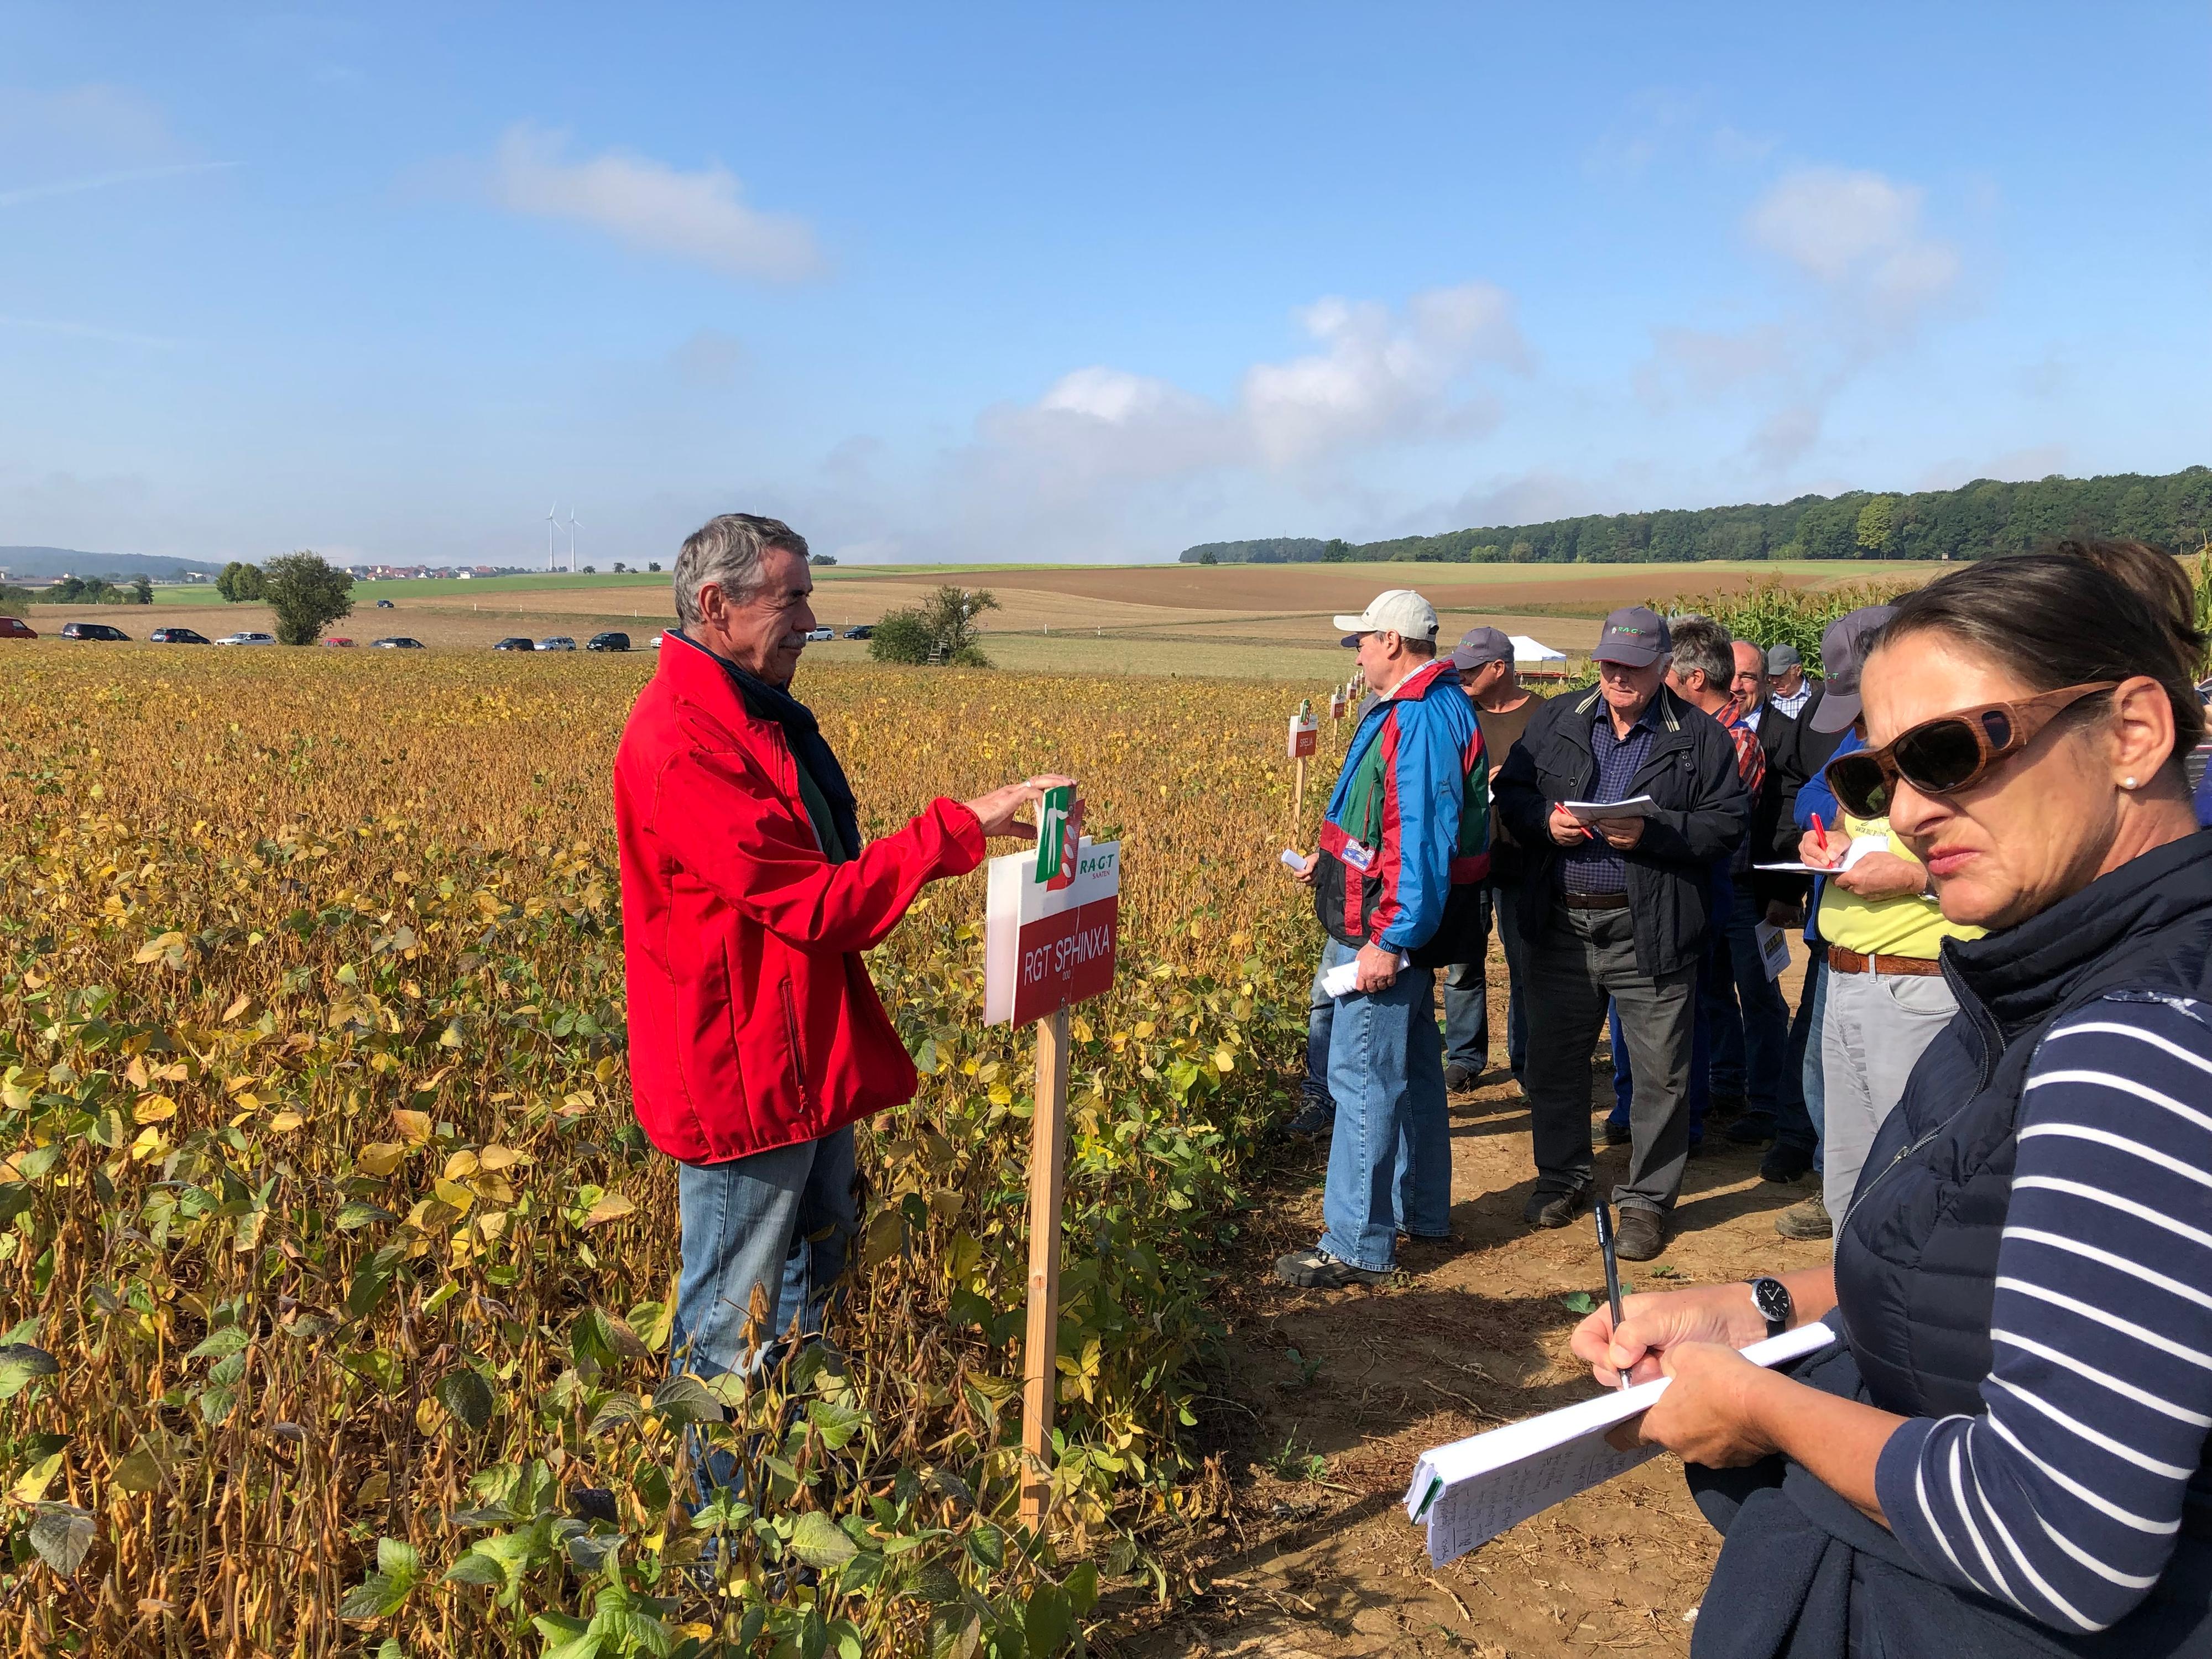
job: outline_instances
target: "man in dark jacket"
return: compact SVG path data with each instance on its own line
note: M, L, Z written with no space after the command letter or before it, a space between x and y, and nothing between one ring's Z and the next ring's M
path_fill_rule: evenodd
M1621 1255L1647 1261L1664 1249L1664 1218L1674 1204L1688 1151L1687 1093L1697 973L1710 922L1711 871L1745 836L1749 811L1729 733L1663 685L1671 643L1666 621L1640 606L1613 612L1593 654L1601 674L1598 687L1556 697L1536 715L1497 779L1497 812L1526 855L1517 919L1528 945L1529 1026L1526 1083L1531 1103L1537 1179L1525 1216L1532 1224L1565 1227L1586 1204L1593 1181L1589 1059L1611 997L1619 1006L1637 1082L1628 1181L1615 1188ZM1648 795L1650 805L1615 817L1568 812L1562 803L1632 802Z

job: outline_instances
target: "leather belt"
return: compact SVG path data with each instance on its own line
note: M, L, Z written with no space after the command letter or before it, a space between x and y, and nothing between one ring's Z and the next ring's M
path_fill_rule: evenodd
M1878 954L1870 957L1831 944L1828 948L1827 962L1830 971L1845 974L1873 973L1880 975L1941 976L1942 969L1938 960Z
M1628 908L1629 901L1626 893L1583 893L1568 891L1561 893L1561 901L1568 908L1590 910L1607 910Z

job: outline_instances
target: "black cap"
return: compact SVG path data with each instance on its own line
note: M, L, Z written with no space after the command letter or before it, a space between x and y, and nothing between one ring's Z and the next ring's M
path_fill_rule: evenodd
M1501 629L1486 626L1474 629L1464 634L1450 654L1450 659L1456 669L1463 674L1494 662L1514 660L1515 652L1510 638Z

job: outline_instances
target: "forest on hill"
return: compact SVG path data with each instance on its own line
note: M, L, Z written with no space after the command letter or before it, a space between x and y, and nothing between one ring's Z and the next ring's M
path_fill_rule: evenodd
M1624 562L1702 560L1973 558L2027 551L2052 538L2076 535L2130 536L2179 553L2197 551L2212 534L2212 467L2199 465L2164 476L2122 474L2075 480L2055 475L2031 483L1976 480L1957 489L1908 493L1851 492L1831 497L1808 495L1785 503L1576 517L1522 526L1486 527L1362 544L1298 537L1206 544L1187 549L1180 560L1190 563L1415 561L1462 562Z

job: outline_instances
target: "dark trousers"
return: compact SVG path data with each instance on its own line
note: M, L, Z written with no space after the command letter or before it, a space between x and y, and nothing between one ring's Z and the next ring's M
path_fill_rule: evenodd
M1687 1155L1689 1121L1687 1091L1693 1030L1696 969L1691 966L1659 976L1638 971L1629 909L1571 909L1559 903L1529 949L1528 970L1528 1044L1523 1082L1531 1103L1537 1192L1550 1194L1582 1191L1594 1180L1594 1154L1590 1130L1589 1060L1611 999L1620 1012L1623 1037L1635 1079L1628 1180L1613 1190L1615 1205L1665 1212L1675 1203Z
M1445 1025L1445 1062L1479 1075L1487 1069L1490 1045L1486 960L1455 965L1440 975ZM1522 988L1527 951L1517 927L1514 892L1505 889L1486 889L1485 902L1490 915L1489 929L1500 943L1505 959L1508 983L1508 1006L1505 1054L1509 1069L1516 1079L1523 1074L1526 1049L1526 1011Z
M1742 1058L1736 1073L1751 1115L1778 1120L1782 1114L1804 1111L1798 1066L1790 1063L1791 1013L1778 983L1767 976L1754 932L1764 913L1745 878L1724 891L1723 935L1715 941L1709 998L1714 1054L1711 1067L1712 1090L1717 1094L1729 1093L1730 1070L1726 1060L1727 1036L1731 1025L1740 1030Z

